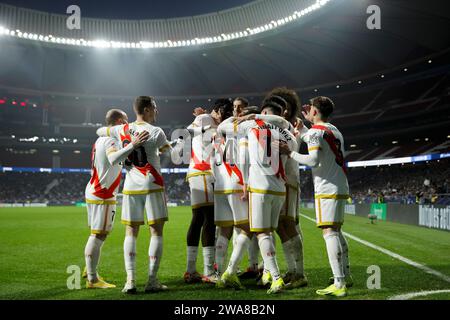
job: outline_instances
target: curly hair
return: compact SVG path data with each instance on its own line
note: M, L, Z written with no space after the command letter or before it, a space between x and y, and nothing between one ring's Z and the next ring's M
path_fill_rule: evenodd
M301 103L300 99L297 93L292 89L285 87L278 87L271 90L266 96L264 100L268 99L272 96L279 96L286 100L287 104L287 108L285 112L283 112L286 119L291 122L295 121L299 114Z

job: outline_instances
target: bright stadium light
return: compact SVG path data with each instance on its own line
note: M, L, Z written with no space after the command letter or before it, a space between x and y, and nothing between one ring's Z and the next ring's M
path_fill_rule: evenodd
M123 49L121 48L132 49L165 48L192 46L203 44L218 43L247 37L256 34L272 30L284 25L295 21L308 14L321 8L332 0L316 0L313 4L299 11L295 11L288 15L279 19L270 21L260 26L250 27L244 30L238 30L228 34L222 33L219 35L212 35L206 38L182 39L175 41L168 40L155 42L140 41L138 42L127 42L99 40L88 40L80 39L55 37L51 35L34 34L34 33L19 31L21 30L12 31L4 26L0 26L0 35L4 35L12 37L27 39L29 40L64 45L79 46L106 49L104 48Z

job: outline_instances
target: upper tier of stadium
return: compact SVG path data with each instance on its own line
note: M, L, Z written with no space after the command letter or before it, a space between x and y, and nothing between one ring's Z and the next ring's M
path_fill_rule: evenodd
M185 47L208 44L215 44L249 37L275 29L290 23L298 22L334 0L257 0L242 6L212 13L188 17L165 19L133 20L118 20L87 18L81 20L81 28L72 31L66 25L67 15L55 14L0 4L0 20L4 24L0 29L0 34L46 43L99 48L117 48L140 49Z
M320 7L295 19L290 16L317 1L308 0L264 0L250 3L240 7L200 16L173 19L120 21L88 18L81 18L81 30L69 30L66 26L67 15L58 15L0 4L0 23L3 27L0 37L0 87L35 90L44 95L68 94L81 97L96 96L113 98L132 97L145 92L162 99L212 98L237 95L253 96L260 95L276 86L285 85L302 92L327 87L342 86L386 74L393 70L411 69L419 61L434 59L450 49L449 11L442 10L446 2L439 0L426 4L421 0L377 1L332 0ZM102 40L131 43L123 48L96 48L73 45L66 39L82 39L89 41ZM381 30L369 30L366 25L368 4L379 5L382 11ZM169 39L176 44L138 50L130 44L139 40L161 42ZM278 26L251 33L245 30L273 22ZM214 43L192 41L216 34L222 38ZM141 26L154 23L155 28L126 30L130 25ZM193 25L182 27L167 27L182 21L190 21ZM46 35L66 40L46 42ZM205 23L209 19L221 19L213 23L215 28ZM191 46L184 45L181 39L191 40ZM123 29L113 27L116 23L123 24ZM287 23L276 22L287 17ZM71 76L62 76L61 69ZM225 35L239 33L233 38ZM175 45L181 41L181 48Z

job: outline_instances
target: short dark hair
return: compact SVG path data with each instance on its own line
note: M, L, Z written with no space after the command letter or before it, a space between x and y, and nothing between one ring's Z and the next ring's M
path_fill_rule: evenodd
M330 98L323 96L319 96L310 100L311 105L317 108L319 111L322 117L326 119L327 118L333 113L334 109L334 103Z
M267 94L266 98L272 96L279 96L283 98L287 103L287 108L288 112L287 119L288 121L292 121L296 119L299 114L300 106L301 106L301 102L299 97L295 90L287 88L288 87L278 87L273 89Z
M105 121L106 125L110 126L114 126L118 120L125 117L126 113L123 111L119 109L110 109L106 114Z
M245 109L245 107L248 107L249 103L249 102L246 98L242 97L236 97L233 102L236 101L241 101Z
M144 113L144 109L148 107L154 106L156 104L154 98L150 96L140 96L136 98L133 105L134 111L139 115L143 115Z
M231 99L227 98L221 98L216 100L213 107L213 111L220 113L221 117L222 122L233 115L233 103Z
M241 116L244 116L252 114L259 114L260 112L260 108L256 106L247 106L246 108L245 106L242 112Z
M269 108L271 109L273 114L280 116L282 115L283 111L287 108L287 104L286 100L279 96L275 95L267 97L266 97L263 102L260 111L262 112L264 109Z

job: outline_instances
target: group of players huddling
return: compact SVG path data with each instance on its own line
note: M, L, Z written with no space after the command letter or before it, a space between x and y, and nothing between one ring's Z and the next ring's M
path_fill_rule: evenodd
M243 289L240 278L255 278L259 286L268 287L268 294L278 293L286 289L305 287L308 283L303 266L303 242L298 213L300 192L299 187L299 164L311 167L314 183L317 226L322 230L333 275L327 288L315 291L320 295L345 296L353 281L349 271L348 246L341 229L344 218L344 207L349 194L344 158L344 140L338 129L327 121L335 108L333 102L327 97L315 97L301 111L305 120L313 124L309 130L299 117L300 101L295 91L285 88L275 88L264 98L261 107L249 106L246 98L218 99L210 113L200 107L194 110L195 121L186 129L187 134L170 143L161 128L155 126L157 107L153 97L142 96L135 99L134 106L136 121L129 124L126 113L118 109L109 110L105 117L107 126L96 131L99 136L94 145L92 155L92 176L86 188L86 200L91 233L85 248L87 288L114 288L96 273L103 243L113 226L122 168L126 170L123 194L121 222L127 226L123 248L127 280L122 292L136 293L136 241L140 226L145 224L145 214L151 233L149 249L149 276L144 292L155 292L168 290L156 277L163 253L163 227L168 218L165 191L160 165L160 154L168 151L176 163L187 152L190 160L187 178L191 193L192 218L187 234L187 267L183 278L186 283L202 282L215 284L217 288ZM281 275L276 258L274 232L280 236L288 270L285 275ZM204 266L203 275L197 272L196 266L200 236L202 241ZM248 250L249 266L245 272L238 273L243 256ZM308 145L308 154L299 154L302 141ZM228 247L234 233L232 252L227 265ZM261 254L262 266L257 263Z

